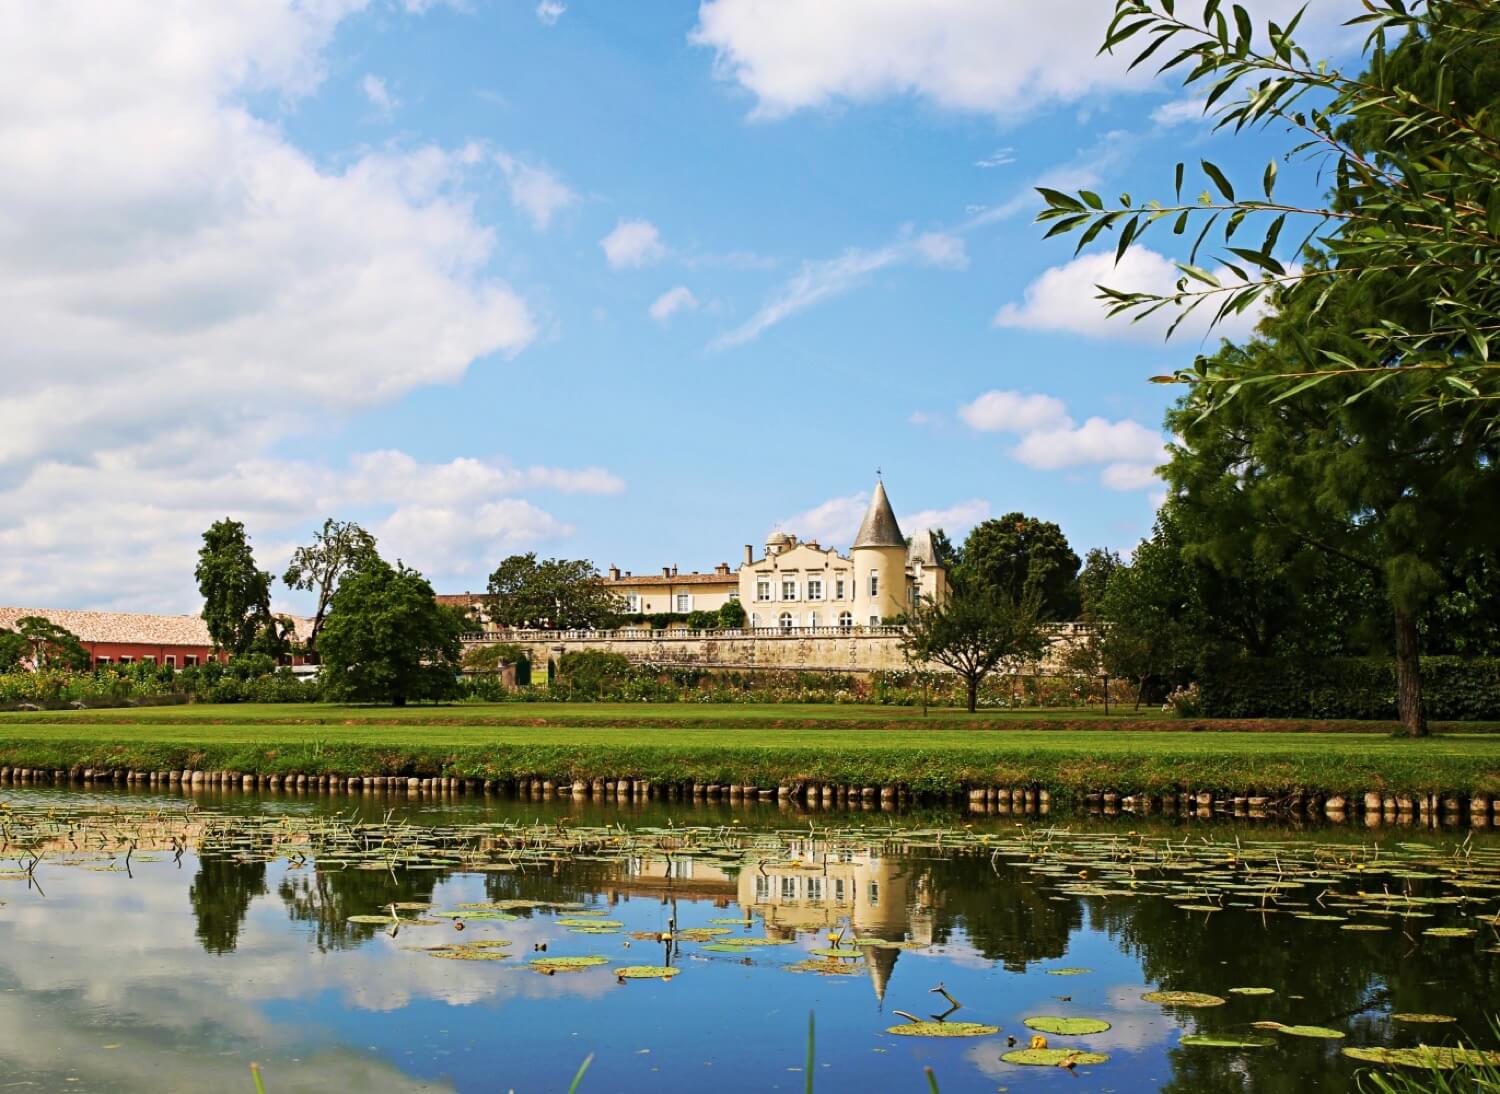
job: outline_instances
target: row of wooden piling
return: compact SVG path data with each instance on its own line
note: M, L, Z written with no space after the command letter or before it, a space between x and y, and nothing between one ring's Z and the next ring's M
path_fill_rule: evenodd
M749 783L664 782L632 777L577 779L535 776L504 779L403 775L346 775L323 773L249 773L192 769L153 771L83 767L64 769L0 767L0 784L92 785L107 784L186 789L210 788L250 792L312 790L349 793L460 794L510 794L528 798L728 800L746 802L793 802L809 805L866 805L893 808L919 801L966 802L972 812L1046 813L1054 802L1050 790L1037 787L971 787L948 794L918 793L903 785L859 785L805 781L766 786ZM1500 824L1500 798L1484 794L1419 794L1374 790L1356 794L1256 794L1198 790L1146 795L1101 791L1084 794L1083 803L1090 811L1177 814L1291 815L1340 821L1356 816L1368 818L1448 818L1481 827Z

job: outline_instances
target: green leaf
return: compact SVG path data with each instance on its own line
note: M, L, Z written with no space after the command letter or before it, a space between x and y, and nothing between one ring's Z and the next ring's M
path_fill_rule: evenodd
M1208 174L1228 202L1235 202L1235 197L1234 189L1225 175L1217 166L1205 159L1201 161L1201 165L1206 174Z
M1277 180L1278 168L1275 160L1271 160L1268 164L1264 174L1263 181L1265 196L1268 201L1272 199L1275 185Z

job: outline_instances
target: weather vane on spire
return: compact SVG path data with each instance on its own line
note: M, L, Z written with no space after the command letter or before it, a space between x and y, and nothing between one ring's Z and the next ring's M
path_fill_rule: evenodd
M877 477L878 479L882 477L882 469L877 465Z

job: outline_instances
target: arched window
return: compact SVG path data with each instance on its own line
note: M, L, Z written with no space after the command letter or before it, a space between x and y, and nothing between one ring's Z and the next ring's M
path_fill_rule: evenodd
M851 630L853 625L853 618L852 613L848 611L840 612L838 619L839 628L846 631Z
M779 617L780 629L784 632L790 632L793 628L793 615L789 612L782 612Z

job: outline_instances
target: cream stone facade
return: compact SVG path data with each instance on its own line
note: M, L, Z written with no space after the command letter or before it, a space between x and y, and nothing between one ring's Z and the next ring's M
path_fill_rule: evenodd
M911 611L920 597L939 602L948 594L947 572L937 557L931 533L923 529L908 544L899 527L882 482L877 482L867 512L847 554L781 530L771 535L759 555L751 545L745 546L742 564L734 572L723 562L711 573L678 574L676 567L665 567L660 575L636 576L611 567L604 584L623 599L630 614L679 613L717 610L730 600L739 600L747 614L746 626L750 631L817 632L829 629L846 632L885 625Z

